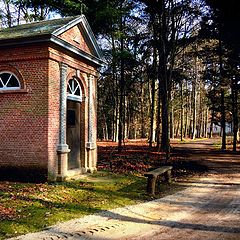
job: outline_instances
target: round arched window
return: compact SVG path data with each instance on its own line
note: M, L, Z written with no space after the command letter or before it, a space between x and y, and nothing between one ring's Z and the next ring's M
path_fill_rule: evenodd
M68 92L67 97L69 100L80 101L81 103L82 99L82 92L79 82L74 78L73 78L68 81L67 94Z
M18 79L13 73L9 72L0 72L0 90L16 90L21 88L21 87L20 83Z

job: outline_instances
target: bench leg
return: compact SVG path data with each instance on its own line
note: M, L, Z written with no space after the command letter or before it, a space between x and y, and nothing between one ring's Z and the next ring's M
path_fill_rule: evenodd
M147 192L153 195L155 195L155 191L156 183L157 178L153 176L148 176L147 188Z
M166 180L169 184L170 183L172 182L171 174L171 170L169 170L165 173Z

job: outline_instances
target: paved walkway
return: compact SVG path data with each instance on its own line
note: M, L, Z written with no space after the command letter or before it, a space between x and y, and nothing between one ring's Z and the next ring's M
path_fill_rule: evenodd
M73 240L82 239L93 239L97 240L118 239L135 239L182 240L180 239L189 240L218 240L223 239L240 240L240 155L230 155L226 158L224 154L213 155L205 157L211 167L211 171L200 178L195 178L180 183L188 188L179 192L157 200L145 203L107 211L62 223L41 232L21 236L13 239L24 240L55 240L69 239ZM216 162L218 168L214 169L214 168ZM219 168L222 163L224 167Z

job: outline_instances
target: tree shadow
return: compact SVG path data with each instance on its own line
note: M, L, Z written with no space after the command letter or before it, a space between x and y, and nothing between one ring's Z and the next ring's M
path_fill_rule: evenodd
M227 233L240 233L240 227L229 227L203 224L191 223L187 223L175 221L167 220L160 220L154 221L141 219L139 218L131 217L119 214L120 213L114 213L110 211L106 211L106 212L97 214L104 217L106 215L111 217L112 219L126 222L130 222L147 224L163 226L173 228L184 229L188 229L206 231L220 232Z
M168 220L152 220L151 218L147 219L148 220L135 217L125 216L125 215L109 211L105 211L103 212L99 212L97 215L108 219L108 222L102 222L100 223L96 222L93 226L86 229L82 229L80 224L79 229L74 231L68 232L62 231L61 228L52 228L48 229L48 233L49 237L53 236L59 238L65 238L78 239L81 237L86 237L87 239L104 240L105 238L99 235L99 233L111 234L111 230L116 230L119 225L116 227L112 224L109 225L109 221L114 220L116 225L116 219L117 222L134 223L140 224L153 225L163 227L167 227L172 229L189 230L211 232L219 233L236 234L240 233L240 227L231 227L206 224L196 223L191 223L183 222ZM127 238L127 232L125 229L126 233ZM107 236L106 239L109 239Z

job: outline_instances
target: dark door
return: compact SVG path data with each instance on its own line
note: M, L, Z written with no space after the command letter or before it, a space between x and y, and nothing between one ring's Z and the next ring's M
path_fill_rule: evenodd
M70 152L68 156L68 169L75 169L80 167L80 103L76 101L67 100L67 143L71 151Z

